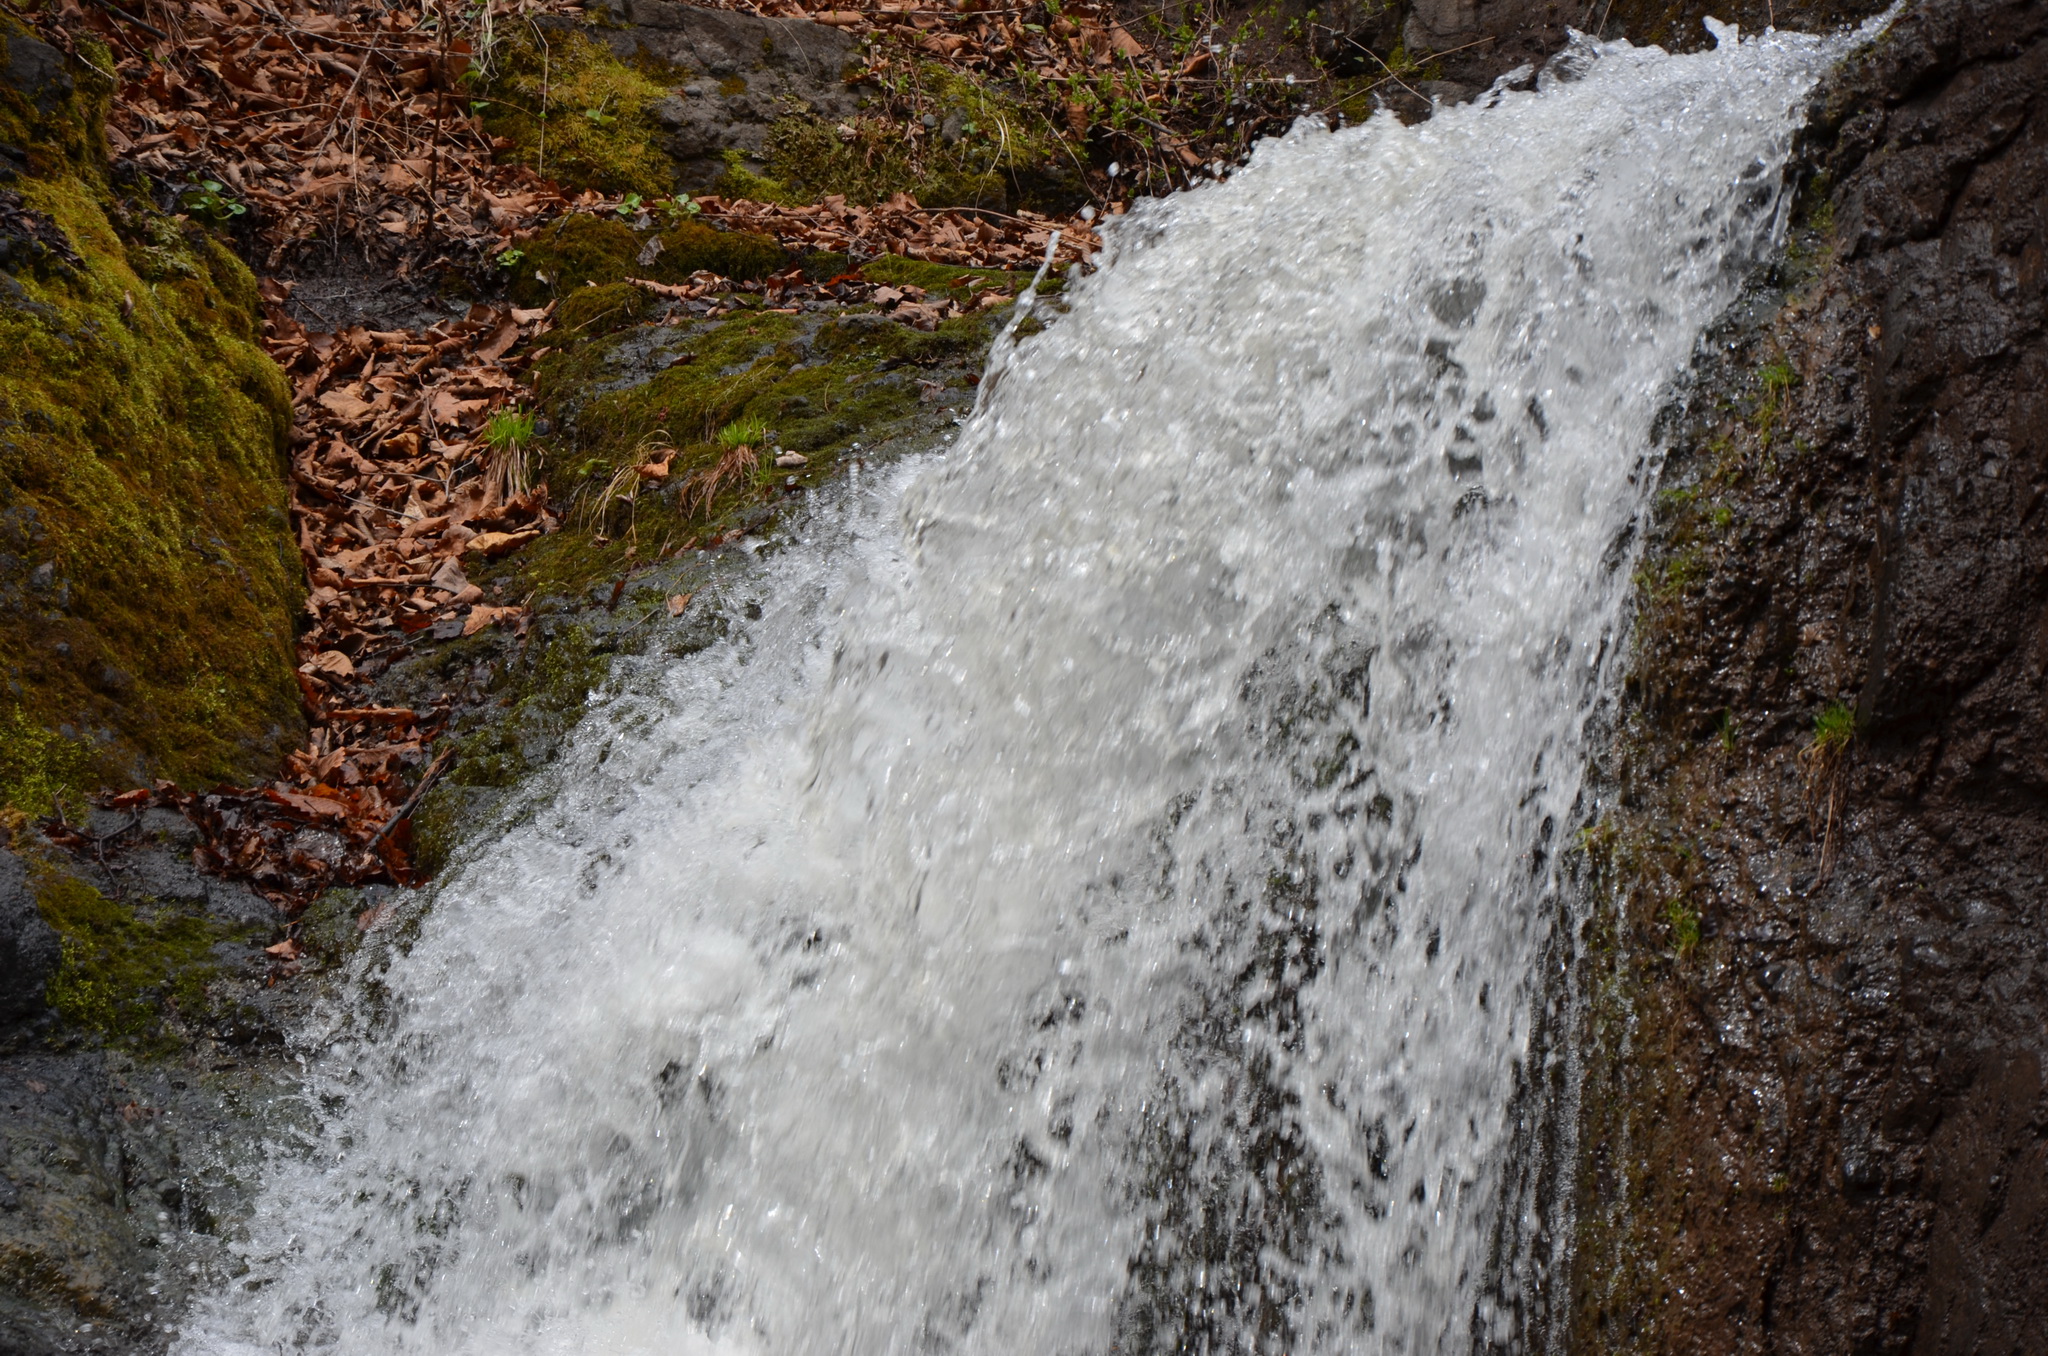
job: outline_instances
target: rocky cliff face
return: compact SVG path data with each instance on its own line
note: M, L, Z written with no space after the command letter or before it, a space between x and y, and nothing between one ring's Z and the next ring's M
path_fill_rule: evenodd
M1587 1011L1571 1349L1628 1351L1997 1352L2033 1349L2048 1329L2040 1260L2048 1255L2048 939L2048 306L2048 5L1929 0L1845 68L1824 94L1813 132L1803 226L1783 267L1709 345L1674 430L1639 596L1631 679L1618 717L1608 800L1584 841L1596 908L1584 940Z

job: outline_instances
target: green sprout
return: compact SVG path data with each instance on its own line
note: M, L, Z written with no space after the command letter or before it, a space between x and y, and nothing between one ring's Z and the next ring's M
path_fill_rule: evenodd
M768 429L764 420L757 418L744 418L728 424L719 430L716 440L718 446L725 450L741 446L760 447L768 438Z
M636 216L644 210L642 195L635 192L626 195L614 210L619 217L626 218Z
M1857 719L1853 708L1841 701L1836 701L1825 708L1816 718L1810 747L1820 756L1838 756L1853 739L1857 731Z
M524 252L516 247L506 249L495 258L499 267L508 269L516 266L524 257Z
M514 408L507 408L494 412L483 433L483 441L494 451L508 446L530 442L535 434L536 420L533 412Z
M1701 938L1702 921L1699 912L1682 898L1674 898L1666 902L1665 914L1675 948L1681 957L1689 955L1697 946Z
M223 225L248 211L246 206L223 192L224 184L215 180L194 178L185 192L185 203L189 214L207 219L218 225Z

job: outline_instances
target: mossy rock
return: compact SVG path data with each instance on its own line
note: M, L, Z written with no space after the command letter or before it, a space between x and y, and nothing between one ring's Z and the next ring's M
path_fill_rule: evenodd
M260 305L252 275L229 250L194 224L156 212L143 185L125 194L106 176L103 129L108 89L89 62L70 62L36 93L0 87L0 141L27 147L31 172L9 186L64 248L11 259L0 285L0 563L0 802L41 814L57 793L158 775L178 780L248 780L267 773L304 732L294 666L294 624L305 588L288 516L285 441L292 420L289 384L258 343ZM0 36L38 58L19 29ZM105 63L106 52L81 43L90 63Z
M676 165L657 145L658 129L647 116L647 107L671 92L646 71L620 61L603 43L568 25L556 23L539 26L508 23L505 36L493 54L491 71L477 90L488 101L483 116L487 130L513 144L500 158L530 165L569 188L652 197L674 190Z
M772 274L786 263L787 255L774 240L764 235L722 231L700 222L684 222L661 234L662 252L646 267L636 263L648 239L618 217L576 214L559 219L522 244L512 288L514 298L533 306L552 296L569 297L593 283L603 286L636 276L677 283L702 268L736 280L752 280Z
M167 1016L194 1023L208 1019L214 1006L208 989L222 973L214 948L247 933L180 905L136 905L111 900L85 882L55 866L31 858L30 869L39 914L59 936L62 958L46 989L48 1002L71 1026L102 1040L151 1052L177 1044L163 1027Z
M564 346L536 368L534 395L556 430L543 451L545 475L555 494L571 502L563 529L473 577L486 584L502 578L507 593L577 598L629 569L629 547L643 558L728 529L796 487L815 485L831 475L838 458L854 441L878 442L902 433L920 417L928 371L971 364L985 350L1001 310L957 317L923 333L868 310L805 316L749 308L727 318L668 327L637 326ZM764 453L750 474L727 476L708 502L684 485L726 455L716 439L720 429L739 420L760 420L772 446L806 455L802 468L775 468ZM604 493L624 467L647 460L653 447L671 449L669 478L629 499ZM960 388L967 378L956 370L938 373L944 383Z
M696 271L705 270L736 280L758 280L781 270L788 262L787 254L773 238L755 233L721 231L701 222L687 221L662 234L663 251L656 261L656 279L680 281Z
M597 286L587 286L574 292L562 302L555 315L559 342L604 334L637 322L652 308L654 297L648 290L632 283L621 282Z
M901 287L906 285L919 287L931 293L943 293L965 304L977 294L994 288L1015 294L1030 284L1033 273L949 265L895 255L884 255L861 265L861 274L867 281ZM1050 279L1040 290L1055 290L1056 279Z
M632 227L614 217L573 214L559 219L522 244L512 291L514 298L528 305L540 304L554 295L569 295L591 283L604 284L618 282L632 272L641 244Z
M765 201L810 202L829 194L842 194L855 203L875 203L906 192L928 207L1029 208L1064 212L1087 198L1080 166L1088 156L1070 146L1038 110L993 83L970 80L947 67L926 63L917 76L939 123L920 146L906 141L898 118L866 114L846 122L797 113L777 120L767 133L765 167L752 172L742 160L730 158L721 191Z

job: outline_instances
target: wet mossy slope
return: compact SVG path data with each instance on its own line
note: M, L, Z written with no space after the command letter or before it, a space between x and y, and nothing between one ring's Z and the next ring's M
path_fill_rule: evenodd
M292 409L286 381L258 344L258 300L252 274L198 223L159 211L145 182L109 178L102 128L110 86L97 69L106 54L82 43L83 60L69 58L9 24L0 31L0 354L0 724L0 801L40 814L60 792L155 775L188 782L265 776L303 732L293 667L293 617L304 590L288 516L284 453Z

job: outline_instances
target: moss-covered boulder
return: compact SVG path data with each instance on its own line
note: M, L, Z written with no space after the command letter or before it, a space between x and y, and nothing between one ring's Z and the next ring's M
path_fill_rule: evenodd
M259 299L249 270L197 224L158 212L142 183L125 184L109 173L105 155L106 53L89 48L79 62L0 20L0 353L0 668L0 803L40 813L64 790L155 775L184 780L247 778L267 771L304 730L293 669L293 619L304 589L287 512L285 446L292 415L289 387L258 343Z
M510 143L502 158L529 165L566 186L619 194L637 192L652 197L675 187L676 166L657 143L663 131L650 115L649 106L669 96L670 88L642 69L625 64L589 32L569 22L514 24L497 48L478 90L488 98L483 116L488 131Z
M573 298L579 289L616 283L633 276L678 283L700 269L745 282L765 277L787 265L787 254L771 237L752 233L723 231L697 221L685 221L666 229L653 225L639 230L618 217L572 214L550 224L522 243L505 263L512 271L513 298L530 306L554 297Z

